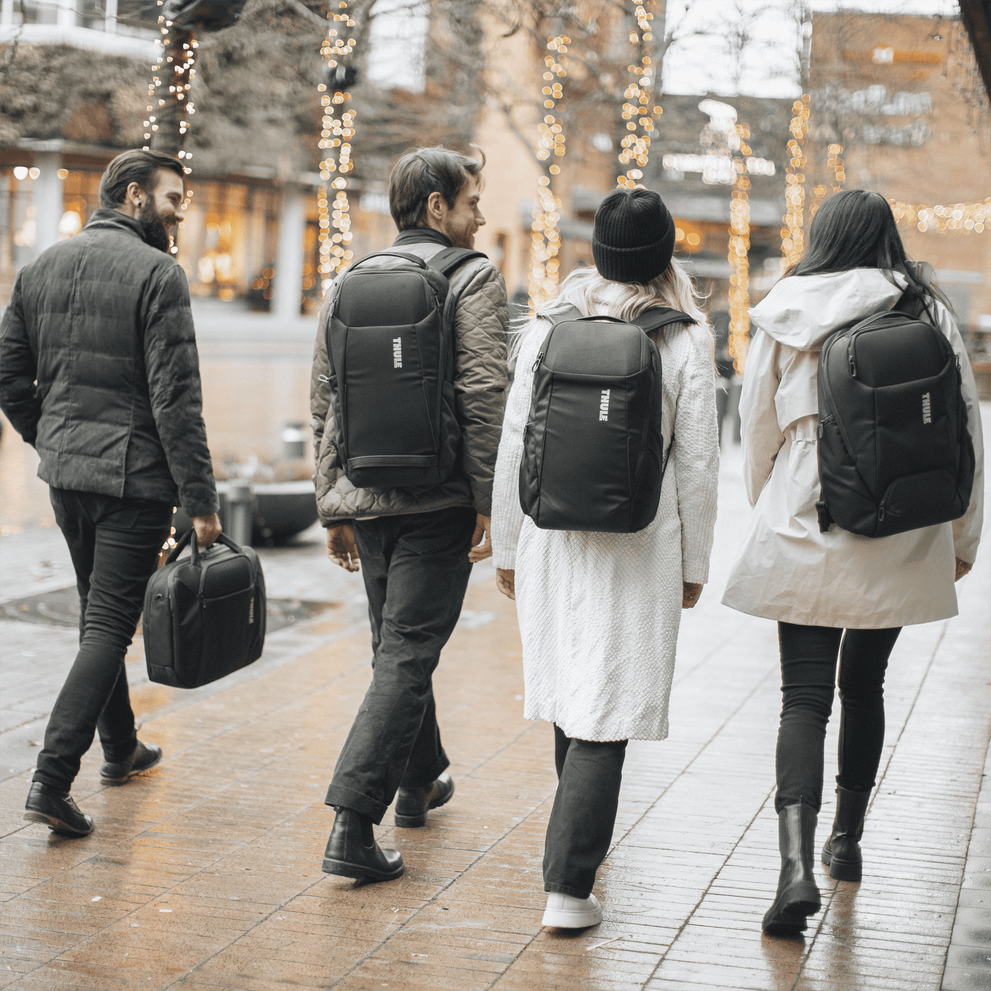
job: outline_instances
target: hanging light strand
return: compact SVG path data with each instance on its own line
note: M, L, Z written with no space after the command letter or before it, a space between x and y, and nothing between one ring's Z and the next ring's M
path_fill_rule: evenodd
M562 61L571 39L563 35L548 38L542 91L544 108L547 112L539 126L540 135L536 156L544 171L538 180L537 199L532 213L531 238L530 302L533 308L538 307L552 296L559 282L561 238L559 228L561 213L561 200L553 192L553 178L561 174L560 160L566 155L566 137L563 119L555 114L559 102L563 97L563 81L568 73Z
M991 228L991 196L982 201L929 206L889 200L896 222L903 225L914 226L921 234L930 231L941 233L952 231L983 233Z
M833 193L842 191L845 180L845 170L842 156L844 150L842 144L828 144L828 151L829 156L827 162L828 166L833 169L834 177L831 187Z
M651 135L654 130L654 119L662 113L661 107L651 105L653 87L655 82L651 53L653 36L651 28L654 0L636 4L637 29L630 32L630 40L633 45L638 46L641 54L639 64L631 64L628 68L632 79L624 92L622 118L626 123L627 134L622 138L619 156L620 166L627 170L616 178L620 187L635 188L643 177L643 170L648 164Z
M318 86L324 110L319 148L327 152L326 158L320 163L321 184L318 189L319 255L319 273L322 297L335 277L353 261L351 222L347 190L349 183L346 177L353 173L352 142L355 132L355 110L346 106L352 95L344 88L331 91L322 81ZM340 57L353 54L355 39L350 35L356 23L349 13L347 1L341 0L337 12L327 14L334 23L320 50L329 68L338 67ZM332 205L328 200L331 187L336 191Z
M793 114L790 125L791 138L788 142L789 162L786 171L786 212L783 218L785 226L781 231L782 243L781 253L787 265L795 264L801 257L804 251L805 168L808 161L801 146L808 134L810 97L804 94L801 99L795 101L792 108Z
M751 184L746 172L745 157L751 154L749 143L750 131L746 123L736 125L740 140L739 152L744 158L734 157L733 164L737 174L730 207L730 230L728 258L730 269L729 309L730 317L728 349L734 360L734 369L742 375L744 370L749 339L749 269L748 252L750 244L750 218L749 191Z
M153 137L162 125L167 101L173 97L178 105L178 133L180 144L184 141L190 127L189 119L195 112L195 106L188 96L195 74L195 51L199 44L187 33L191 41L182 43L181 50L173 45L172 33L179 30L169 21L159 15L159 22L162 35L160 56L152 66L152 80L148 89L149 102L146 107L147 117L143 122L145 144L143 149L148 150ZM183 161L185 174L192 172L188 163L193 153L179 149L177 157ZM171 48L175 54L169 54Z

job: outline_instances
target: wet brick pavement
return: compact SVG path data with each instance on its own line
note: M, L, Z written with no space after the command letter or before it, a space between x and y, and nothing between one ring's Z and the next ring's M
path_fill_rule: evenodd
M144 739L163 745L167 759L123 788L100 787L98 746L85 759L73 795L98 824L90 838L65 841L20 817L45 718L75 646L68 628L1 619L2 701L0 708L0 987L26 991L98 991L126 987L240 991L554 989L674 991L959 991L991 987L991 793L984 770L991 722L991 555L986 544L976 568L959 586L962 615L953 621L905 629L888 669L886 750L867 822L863 884L834 883L817 867L825 906L803 939L762 936L759 921L773 894L778 867L773 806L773 752L779 695L774 624L733 613L718 603L745 516L738 448L725 452L712 579L699 605L683 619L669 741L630 746L614 843L596 886L606 914L600 927L571 935L541 930L543 836L555 786L550 728L523 720L518 636L512 604L497 593L490 564L476 568L462 620L438 670L436 694L458 793L422 830L396 829L387 815L378 837L403 851L408 872L394 883L364 884L324 875L319 866L333 814L321 803L329 774L369 678L369 649L360 580L328 565L315 530L297 546L262 552L271 596L331 601L328 611L271 635L263 660L233 678L192 693L147 684L137 642L127 664ZM58 532L36 528L0 538L0 603L72 584ZM827 742L827 780L834 770L836 719ZM833 813L831 798L821 813L820 842Z

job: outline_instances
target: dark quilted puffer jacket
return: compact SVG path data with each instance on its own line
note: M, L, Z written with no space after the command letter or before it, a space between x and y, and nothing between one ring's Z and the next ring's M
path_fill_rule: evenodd
M218 504L203 419L199 364L185 274L172 257L146 244L138 222L117 211L100 209L79 235L53 246L19 271L0 329L0 406L23 438L36 447L41 460L37 475L54 487L116 496L179 502L190 517L216 512Z

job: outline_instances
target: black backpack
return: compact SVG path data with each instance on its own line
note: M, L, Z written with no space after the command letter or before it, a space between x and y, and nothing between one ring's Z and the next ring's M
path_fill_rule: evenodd
M918 292L906 290L893 309L877 313L828 337L820 353L818 368L819 418L817 452L821 494L817 504L820 532L826 532L832 522L844 529L867 537L882 537L959 518L969 505L975 470L975 458L961 386L960 362L944 334L923 318L924 304Z
M661 354L646 333L674 322L695 323L687 314L666 307L643 312L635 324L604 316L584 317L572 306L570 313L551 327L535 360L531 402L519 478L521 509L542 529L627 533L642 530L655 518L670 447L664 453L661 429Z
M448 276L467 259L486 256L476 251L448 246L426 261L414 254L391 249L366 256L340 275L326 329L335 441L344 472L355 487L377 489L430 486L442 482L452 472L460 451L461 431L455 414L454 371L455 344L454 323L455 297L449 294Z

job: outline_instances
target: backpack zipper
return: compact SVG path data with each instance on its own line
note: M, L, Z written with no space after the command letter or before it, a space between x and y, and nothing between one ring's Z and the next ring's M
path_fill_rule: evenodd
M542 351L538 353L538 354L531 368L531 372L535 372L544 356L544 352Z

